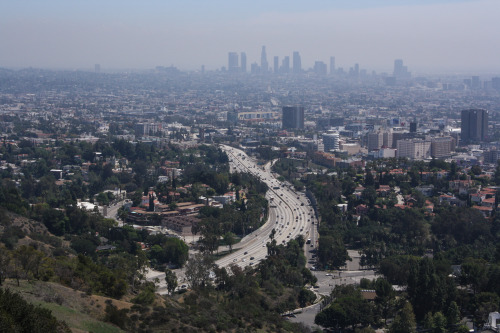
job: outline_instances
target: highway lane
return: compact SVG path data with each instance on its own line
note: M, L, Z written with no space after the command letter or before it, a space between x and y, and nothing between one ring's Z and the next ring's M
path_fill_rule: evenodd
M231 172L248 172L253 174L259 178L268 185L269 191L265 194L270 204L268 219L262 227L246 236L234 248L234 252L217 261L216 264L220 266L227 266L231 264L235 264L242 267L256 264L259 260L264 259L267 255L267 248L266 244L271 241L270 234L274 228L276 231L275 238L278 244L285 243L301 234L307 239L314 236L313 228L314 214L308 200L303 193L294 191L291 185L284 182L279 182L271 173L271 163L266 164L264 167L256 165L255 161L252 159L241 150L231 147L222 145L220 146L227 154L230 161ZM307 249L312 249L316 246L315 241L311 239L311 244L306 245Z

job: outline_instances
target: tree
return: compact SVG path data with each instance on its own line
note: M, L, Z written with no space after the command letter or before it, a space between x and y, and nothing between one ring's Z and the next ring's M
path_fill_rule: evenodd
M413 312L413 308L409 302L406 302L400 313L396 316L392 324L389 329L389 333L416 333L416 323L415 316Z
M207 286L210 278L210 273L214 268L214 263L209 255L197 253L187 262L186 267L185 275L188 282L193 289L200 288Z
M445 333L447 332L446 328L447 324L447 320L445 316L440 312L436 312L433 316L433 328L432 332L435 333Z
M391 284L383 278L378 278L375 283L376 298L375 300L376 304L380 306L383 318L386 324L387 317L390 315L391 309L390 305L394 295L394 291Z
M176 273L169 269L166 269L165 272L165 279L168 291L171 295L178 285L178 283Z
M232 247L236 242L236 236L235 234L231 232L227 232L224 236L223 241L224 239L225 244L229 246L229 251L232 252Z
M0 286L1 286L7 275L7 268L9 265L10 259L11 259L9 251L1 247L0 248Z
M331 268L337 268L345 265L347 260L351 259L350 258L341 237L337 235L335 236L324 236L319 238L318 258L321 264L326 267L327 266Z
M305 307L307 304L311 304L316 298L315 294L311 291L303 288L304 289L301 289L298 296L298 300L299 304L301 307Z
M456 302L452 301L449 306L446 312L447 324L450 327L456 324L460 321L460 311L458 306Z

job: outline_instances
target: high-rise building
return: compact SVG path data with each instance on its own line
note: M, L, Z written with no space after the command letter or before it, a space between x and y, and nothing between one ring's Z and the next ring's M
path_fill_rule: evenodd
M229 52L228 55L228 71L231 72L237 72L240 70L238 62L238 54L235 52Z
M315 74L320 75L326 75L327 73L327 66L324 62L320 61L315 61L314 70Z
M95 73L100 73L101 69L100 64L95 64Z
M283 113L282 118L282 129L304 129L304 107L300 106L284 106L282 109Z
M324 152L331 152L337 150L339 150L339 137L340 139L339 133L333 132L334 131L330 131L327 133L323 134L323 138Z
M335 71L335 58L336 57L332 56L330 58L330 74L333 75Z
M500 151L495 148L497 147L494 147L487 151L484 151L483 153L484 163L493 164L497 164L497 163L500 158Z
M274 74L278 74L279 72L279 58L278 56L274 56L274 66L273 71L274 69Z
M488 138L488 111L481 109L472 109L468 110L462 110L461 115L461 142L465 145L471 143L483 141Z
M267 73L268 71L268 65L266 53L266 47L264 46L262 46L261 59L261 73Z
M404 157L412 159L425 159L430 157L431 149L431 141L428 141L420 139L408 139L404 140L397 140L397 157Z
M367 147L368 151L372 151L378 149L380 149L383 145L383 140L384 136L382 132L372 132L367 134Z
M245 52L241 52L240 56L241 58L241 69L240 67L241 72L246 73L247 71L247 61L246 54Z
M281 73L288 74L290 71L290 60L289 56L285 56L282 61L281 72Z
M455 140L451 137L437 137L431 139L431 156L434 158L443 158L448 157L452 154L450 153L455 150Z
M295 51L293 53L293 73L295 74L299 74L302 72L301 59L299 52Z
M402 78L406 79L411 77L411 74L408 70L407 66L403 66L403 60L401 59L396 59L394 62L394 69L393 76L396 78Z

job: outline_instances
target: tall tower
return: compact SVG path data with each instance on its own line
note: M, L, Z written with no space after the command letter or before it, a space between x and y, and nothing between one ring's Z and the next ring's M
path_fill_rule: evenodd
M488 136L488 111L481 109L470 109L468 110L462 110L461 115L461 140L464 145L471 143L476 142L484 141Z
M267 73L268 71L268 65L266 53L266 47L264 46L262 46L261 59L261 72L263 73Z
M403 70L403 60L401 59L396 59L394 62L394 70L393 75L396 77L400 76Z
M411 77L411 74L408 70L407 66L404 66L403 64L403 60L401 59L396 59L394 62L394 69L393 76L397 78L405 78L407 79Z
M304 129L304 107L300 106L284 106L282 109L283 113L282 118L282 129Z
M282 73L288 74L290 71L290 60L289 56L285 56L282 61L281 72Z
M94 69L95 73L100 73L101 69L100 64L95 64L95 65Z
M332 56L330 58L330 73L331 75L334 74L335 70L335 58L336 57Z
M298 51L294 51L293 54L293 73L296 74L300 74L302 71L301 62L301 58Z
M278 74L279 72L279 58L278 56L274 56L274 64L273 71L274 69L274 74Z
M247 71L247 61L246 54L245 52L241 52L241 72L246 73Z
M238 72L240 68L238 64L238 53L234 52L229 52L227 55L227 70L234 73L234 72Z

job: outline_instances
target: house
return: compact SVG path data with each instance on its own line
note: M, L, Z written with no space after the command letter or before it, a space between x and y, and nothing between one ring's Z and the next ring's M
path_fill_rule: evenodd
M369 209L367 205L361 204L357 206L356 206L355 210L357 215L364 215L368 214Z
M378 189L376 190L377 194L377 196L382 197L386 197L390 194L391 190L390 186L388 185L380 185Z
M483 216L487 218L492 216L493 210L493 208L492 207L478 206L472 206L472 208L474 208L480 211L483 215Z

